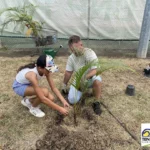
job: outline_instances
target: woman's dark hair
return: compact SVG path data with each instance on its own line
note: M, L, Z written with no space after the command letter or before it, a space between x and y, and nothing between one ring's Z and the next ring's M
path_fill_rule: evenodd
M22 70L22 69L29 68L31 69L35 67L36 64L38 67L45 68L46 66L46 55L45 54L40 56L39 57L36 62L35 64L35 62L27 64L23 66L19 67L20 68L16 71L18 72Z
M74 43L77 43L81 40L79 36L75 35L74 35L70 37L68 43L69 47L70 46Z
M38 58L36 63L38 67L45 68L46 66L46 55L45 54L40 56L38 57L40 58Z

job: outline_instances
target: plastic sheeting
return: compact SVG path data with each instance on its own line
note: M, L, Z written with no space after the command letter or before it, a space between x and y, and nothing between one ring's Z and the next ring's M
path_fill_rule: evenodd
M1 5L0 6L1 10L3 8L21 6L25 3L27 4L31 3L39 6L36 11L33 15L36 20L45 21L44 27L54 29L58 31L58 38L67 38L71 35L75 34L81 36L82 38L97 39L139 39L141 26L142 22L143 16L146 0L81 0L74 0L76 1L70 0L27 0L23 2L22 0L0 0ZM6 31L13 32L13 27L11 25L7 27ZM2 15L0 18L0 23L4 23L3 22L6 16Z

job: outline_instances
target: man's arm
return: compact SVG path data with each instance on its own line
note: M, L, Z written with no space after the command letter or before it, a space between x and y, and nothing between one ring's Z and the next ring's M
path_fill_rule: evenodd
M73 71L68 71L67 70L65 71L64 80L63 82L66 86L69 81L73 73Z
M87 73L86 78L87 80L91 78L95 75L96 75L97 71L96 69L93 69L91 70Z
M98 59L96 54L93 50L89 49L88 49L85 54L86 61L89 62L97 61ZM96 66L92 66L86 75L86 77L84 78L88 79L92 78L95 74L96 76L97 71L97 67Z
M63 94L68 94L67 84L69 81L72 75L73 71L68 71L66 70L64 75L64 79L62 84L62 88L61 89Z
M66 66L66 70L64 76L64 80L63 81L61 90L63 94L68 94L68 92L67 85L72 75L73 71L73 65L71 57L69 56Z

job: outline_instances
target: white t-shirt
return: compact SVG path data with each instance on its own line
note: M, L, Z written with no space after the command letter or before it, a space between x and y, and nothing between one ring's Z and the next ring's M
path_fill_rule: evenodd
M37 77L38 80L42 78L42 76L40 76L37 70L37 67L35 67L31 69L29 68L22 69L21 72L20 70L16 76L16 81L22 84L28 84L31 82L27 79L26 79L25 75L27 74L25 73L32 72L36 73Z
M74 56L76 55L72 53L69 57L67 62L66 69L68 71L77 71L82 67L86 65L87 63L92 61L96 59L97 59L97 57L94 51L88 48L84 48L84 54L81 56ZM96 68L97 67L92 67L92 69Z

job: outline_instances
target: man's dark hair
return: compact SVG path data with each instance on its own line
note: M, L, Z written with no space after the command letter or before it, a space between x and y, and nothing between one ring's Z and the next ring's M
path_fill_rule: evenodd
M81 40L79 36L75 35L74 35L70 37L68 43L69 47L70 46L74 43L77 43Z

